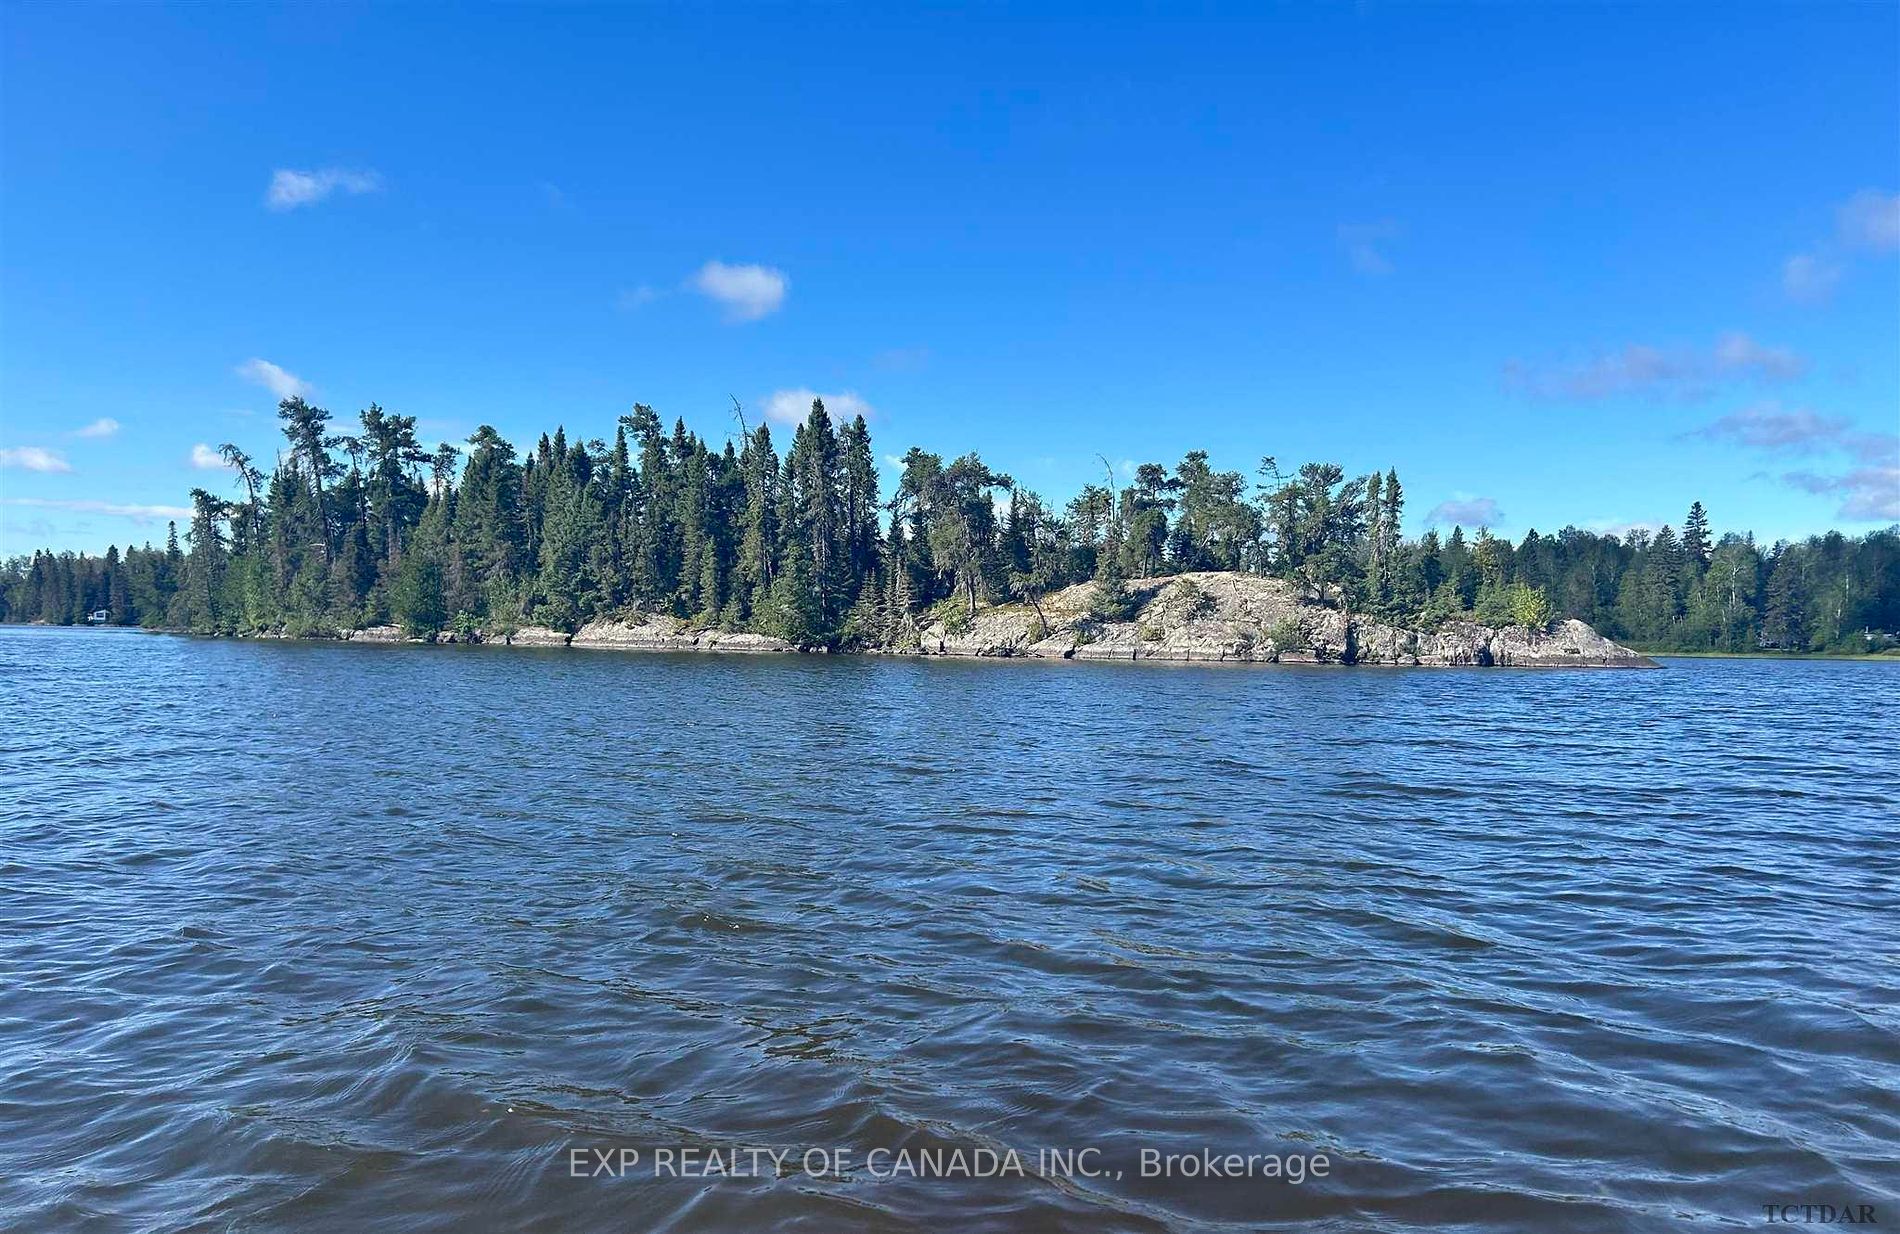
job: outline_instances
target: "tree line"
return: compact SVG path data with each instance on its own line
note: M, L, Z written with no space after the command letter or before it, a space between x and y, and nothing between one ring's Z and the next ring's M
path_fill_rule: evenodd
M1267 456L1251 478L1213 468L1205 451L1192 451L1172 468L1147 462L1120 479L1104 459L1104 477L1058 507L970 453L951 460L912 447L887 498L862 416L837 426L817 399L781 454L768 424L750 425L736 402L737 437L717 447L640 404L620 420L612 440L570 441L559 428L523 456L488 425L463 446L422 447L414 419L371 406L342 434L326 410L294 397L278 407L286 443L268 474L234 444L220 450L236 478L229 495L196 488L186 535L98 556L43 551L0 564L0 620L129 625L220 633L275 631L302 636L394 622L416 636L546 625L569 631L594 618L664 612L704 626L769 633L809 647L905 646L929 621L964 622L984 604L1012 601L1040 608L1044 595L1074 583L1097 580L1092 606L1106 620L1132 610L1127 580L1197 570L1243 571L1289 579L1316 601L1396 624L1430 628L1458 618L1539 626L1566 615L1649 650L1860 650L1891 645L1900 626L1900 528L1761 547L1749 534L1715 535L1699 502L1677 529L1609 536L1571 527L1512 543L1483 528L1401 537L1404 493L1395 469L1350 477L1334 462L1285 469Z

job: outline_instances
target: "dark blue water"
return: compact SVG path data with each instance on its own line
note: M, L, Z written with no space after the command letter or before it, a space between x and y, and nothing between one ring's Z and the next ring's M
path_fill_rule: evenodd
M25 1229L1184 1230L1261 1227L1591 1231L1762 1224L1762 1204L1865 1201L1900 1223L1900 764L1893 756L1894 665L1677 660L1660 672L1230 668L700 656L216 642L117 632L14 629L0 635L0 1226ZM924 1178L798 1165L812 1148L850 1157L1017 1151L1030 1176ZM1142 1151L1329 1160L1323 1179L1141 1177ZM753 1177L654 1177L655 1154L667 1149L784 1150L788 1166ZM1098 1176L1035 1172L1039 1150L1092 1148ZM573 1178L575 1150L640 1153L623 1175Z

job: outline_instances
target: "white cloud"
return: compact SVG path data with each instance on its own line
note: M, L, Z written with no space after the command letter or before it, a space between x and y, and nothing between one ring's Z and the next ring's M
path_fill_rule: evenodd
M1837 209L1834 237L1817 245L1814 251L1793 256L1784 263L1782 275L1783 290L1795 303L1825 304L1856 258L1900 252L1900 194L1869 188L1856 193Z
M782 271L761 265L729 265L717 260L706 262L688 282L688 286L723 306L729 321L738 322L758 320L778 310L782 305L789 288L789 279Z
M1789 348L1763 345L1743 332L1731 332L1720 336L1710 349L1630 344L1618 351L1598 354L1587 361L1539 365L1513 360L1504 365L1505 388L1535 398L1585 401L1633 395L1687 399L1707 398L1722 384L1746 380L1768 383L1793 380L1807 371L1808 361Z
M1724 416L1686 436L1736 445L1774 455L1803 455L1836 451L1845 452L1862 461L1873 462L1900 456L1900 437L1857 429L1847 418L1822 415L1806 408L1786 408L1772 399Z
M1868 188L1856 194L1839 209L1837 223L1841 242L1851 248L1880 252L1900 252L1900 193L1890 194Z
M834 426L841 425L862 414L867 420L875 418L875 409L857 393L849 391L832 394L819 393L809 388L776 390L764 400L763 411L768 420L787 425L800 425L807 419L814 399L821 399Z
M636 287L621 290L616 297L616 307L622 311L633 311L659 298L662 292L650 286L641 285Z
M258 358L251 358L233 370L240 376L268 388L281 400L296 397L308 397L315 391L310 384L274 363Z
M1646 537L1653 536L1664 524L1657 520L1635 520L1610 518L1589 521L1583 524L1583 529L1605 536L1612 536L1625 540L1633 533L1641 533Z
M1399 238L1403 229L1391 219L1360 224L1341 224L1337 229L1338 240L1355 272L1370 276L1381 276L1392 272L1393 266L1382 250L1386 244Z
M8 497L0 500L7 505L61 510L74 513L107 515L128 518L140 524L161 520L184 519L192 517L192 509L177 506L125 504L83 499L53 499Z
M1505 517L1494 497L1466 497L1461 495L1439 503L1425 517L1426 526L1455 525L1489 527L1498 525Z
M271 209L281 211L318 203L339 191L353 196L378 191L382 186L381 177L373 171L338 168L325 168L308 171L291 169L275 169L265 200Z
M190 463L195 468L203 470L223 470L229 465L221 454L215 449L203 443L193 445L190 455Z
M1789 258L1784 264L1782 278L1783 289L1791 300L1804 304L1819 304L1831 299L1844 271L1840 264L1815 255L1802 254Z
M73 432L74 437L93 439L109 438L117 434L121 426L117 420L109 417L103 417Z
M1844 417L1825 416L1804 408L1783 409L1778 403L1768 402L1724 416L1688 435L1749 449L1772 459L1821 455L1846 455L1853 461L1843 469L1786 471L1779 476L1781 483L1811 494L1835 494L1844 499L1836 517L1856 521L1900 521L1900 434L1862 430Z
M68 462L58 452L34 446L25 446L10 448L0 448L0 468L12 468L44 473L64 473L72 470Z
M1782 477L1784 483L1813 494L1839 494L1844 500L1836 515L1843 520L1888 522L1900 521L1900 466L1875 466L1855 469L1841 475L1828 475L1805 471L1785 473Z
M1717 376L1752 376L1761 380L1773 381L1788 380L1799 376L1806 370L1807 361L1789 348L1763 346L1743 332L1731 332L1719 337L1714 350Z

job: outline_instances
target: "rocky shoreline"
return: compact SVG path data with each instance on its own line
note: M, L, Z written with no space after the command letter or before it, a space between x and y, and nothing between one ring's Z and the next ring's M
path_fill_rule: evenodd
M1452 622L1429 632L1402 628L1318 605L1287 581L1235 573L1199 572L1130 582L1133 615L1125 621L1101 622L1088 612L1097 585L1084 583L1042 598L1036 605L1018 604L985 609L953 629L939 621L922 632L923 650L933 654L1078 659L1466 667L1657 667L1652 659L1606 639L1581 620L1564 620L1540 631L1521 626L1490 627L1470 621Z
M956 610L929 619L911 644L865 649L868 653L1056 660L1480 667L1655 668L1654 660L1603 637L1581 620L1563 620L1543 630L1455 621L1432 630L1409 629L1323 607L1284 580L1221 572L1200 572L1129 582L1130 614L1126 620L1104 621L1090 614L1097 584L1079 584L1026 603L979 607L974 617ZM669 615L642 614L630 619L592 621L572 633L534 625L488 635L445 632L430 640L408 636L393 625L338 632L337 638L369 642L480 642L523 647L742 654L792 653L812 650L769 635L701 628Z

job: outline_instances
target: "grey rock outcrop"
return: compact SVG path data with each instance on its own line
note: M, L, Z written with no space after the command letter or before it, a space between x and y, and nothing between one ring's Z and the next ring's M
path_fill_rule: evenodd
M1318 603L1304 589L1288 581L1229 572L1200 572L1131 581L1124 620L1104 620L1091 612L1098 584L1078 584L1025 603L979 607L974 615L944 605L906 645L876 649L894 654L1099 660L1133 660L1511 667L1656 667L1650 659L1608 640L1580 620L1564 620L1544 629L1454 621L1430 630L1410 629L1351 615ZM588 623L572 634L539 625L503 632L437 633L434 642L502 642L512 646L671 652L776 653L810 650L769 635L701 628L669 614L636 614ZM396 626L384 625L340 633L304 634L375 642L413 641ZM256 633L251 637L285 637L282 630Z
M572 637L567 633L547 627L528 626L517 629L506 636L506 643L511 646L540 647L565 647L569 645Z
M570 645L579 648L655 651L712 651L734 653L784 652L798 650L784 640L761 634L705 629L696 630L684 621L664 615L643 615L638 621L597 621L586 624L573 636Z
M399 626L391 625L382 625L356 629L345 634L352 641L395 643L409 641Z
M960 656L1063 658L1089 660L1227 661L1551 667L1655 667L1650 659L1605 639L1581 621L1567 620L1545 630L1454 622L1433 631L1418 631L1355 617L1317 604L1288 581L1224 572L1204 572L1129 582L1134 611L1127 621L1102 621L1089 615L1097 584L1079 584L1042 598L1038 605L1010 604L931 623L921 632L921 653Z

